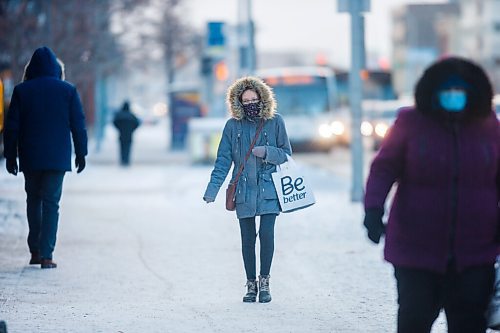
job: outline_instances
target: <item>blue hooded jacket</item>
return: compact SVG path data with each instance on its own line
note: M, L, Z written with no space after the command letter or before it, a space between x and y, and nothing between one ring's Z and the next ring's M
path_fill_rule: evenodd
M226 123L222 133L222 137L218 148L217 157L204 197L210 199L215 199L232 166L231 183L235 178L241 164L245 162L245 167L238 182L235 195L236 211L237 218L241 219L268 214L280 214L280 208L278 197L272 178L272 173L276 171L276 165L284 163L292 152L283 118L276 111L276 102L271 88L258 78L252 77L245 77L236 81L228 90L227 103L232 116ZM254 90L260 97L263 106L258 119L254 120L248 119L245 115L240 99L244 91L249 89ZM264 160L251 154L246 162L245 157L250 147L261 119L265 122L255 145L265 147L266 152Z
M6 159L14 159L19 156L19 165L20 171L31 171L46 170L71 171L71 136L73 140L76 156L87 156L87 135L84 115L80 99L75 87L69 83L62 80L62 69L54 53L48 47L41 47L35 51L25 71L25 81L17 85L14 89L9 110L6 117L4 137L4 155Z

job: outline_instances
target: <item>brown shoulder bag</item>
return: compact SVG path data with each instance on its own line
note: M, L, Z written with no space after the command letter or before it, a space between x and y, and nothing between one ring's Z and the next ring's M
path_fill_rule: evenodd
M248 151L245 157L244 161L240 166L239 170L233 182L230 182L226 190L226 209L233 212L236 208L235 197L237 185L240 177L243 171L245 165L250 155L264 124L264 120L262 118L261 121Z

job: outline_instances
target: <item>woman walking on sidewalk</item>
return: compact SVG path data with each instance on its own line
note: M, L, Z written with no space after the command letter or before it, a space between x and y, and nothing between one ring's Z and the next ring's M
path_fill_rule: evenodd
M278 199L271 175L276 169L276 165L284 163L291 152L291 148L282 117L276 113L276 104L271 88L258 78L252 77L245 77L236 81L228 90L226 101L232 117L227 121L222 134L213 171L203 199L208 203L213 202L233 164L234 164L231 183L237 182L235 197L236 214L240 225L243 258L247 281L247 293L243 298L243 302L255 302L258 294L260 303L271 302L269 283L270 272L274 249L274 227L276 218L280 211ZM260 216L259 238L260 242L260 271L258 287L256 279L256 257L255 253L256 235L256 216Z
M366 212L364 224L368 230L368 237L377 244L385 228L382 219L386 197L393 184L397 182L397 189L390 212L385 241L385 259L394 265L398 296L398 332L429 332L441 309L445 311L449 332L485 333L486 329L485 313L493 288L495 259L498 253L500 173L500 127L492 107L492 87L484 71L476 64L462 58L448 58L431 65L417 84L415 94L416 107L401 109L394 125L373 162L366 187L365 208Z

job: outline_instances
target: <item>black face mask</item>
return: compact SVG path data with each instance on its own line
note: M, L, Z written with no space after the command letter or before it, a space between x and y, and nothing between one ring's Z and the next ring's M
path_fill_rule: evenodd
M243 109L246 117L252 119L257 117L260 115L261 109L262 108L260 102L256 102L244 105L243 104Z

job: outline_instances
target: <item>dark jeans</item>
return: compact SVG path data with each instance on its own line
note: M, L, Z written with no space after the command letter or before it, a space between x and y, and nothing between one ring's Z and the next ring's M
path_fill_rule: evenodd
M25 190L27 194L27 215L29 227L28 244L31 253L39 252L42 259L52 259L52 255L55 245L59 214L59 201L61 197L63 180L65 173L64 171L33 171L29 172L24 172L25 182Z
M428 333L443 307L446 315L449 333L484 333L486 329L485 311L493 291L494 275L494 264L472 267L458 273L451 264L446 273L442 274L426 270L395 267L395 275L397 282L399 308L398 313L398 333Z
M256 280L256 257L255 253L256 235L256 228L255 217L241 219L239 220L242 243L242 251L247 280ZM260 217L259 237L260 241L260 275L269 275L274 251L274 227L277 214L267 214Z
M120 149L121 165L129 165L130 163L130 155L132 141L120 140Z

